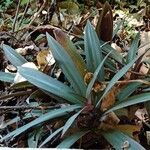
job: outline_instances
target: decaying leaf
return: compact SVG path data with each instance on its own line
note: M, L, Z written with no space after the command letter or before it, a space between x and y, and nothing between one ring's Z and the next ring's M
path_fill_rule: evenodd
M102 102L101 107L102 110L106 110L115 103L116 100L115 95L116 97L116 92L117 88L115 87L114 86L104 98Z
M54 64L55 62L55 60L51 52L47 50L43 50L39 52L36 57L37 59L38 66L42 69L44 69L46 65L50 66Z
M111 112L107 114L101 118L101 122L98 128L105 131L113 129L116 127L120 120L116 115L114 112Z

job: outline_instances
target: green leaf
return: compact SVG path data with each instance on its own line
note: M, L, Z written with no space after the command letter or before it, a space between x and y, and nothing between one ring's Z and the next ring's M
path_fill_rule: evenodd
M65 124L63 128L62 135L63 136L72 124L76 118L77 118L82 111L84 109L81 110L69 118Z
M133 59L130 63L126 65L120 70L116 73L107 86L102 96L96 105L96 107L98 107L101 101L106 95L109 91L116 83L127 71L131 68L134 63L138 58L134 58L136 59Z
M150 101L146 102L145 101L145 106L149 116L150 116Z
M41 144L39 147L40 148L46 144L48 142L55 136L64 129L62 128L64 127L62 127L58 129L47 137Z
M86 66L84 61L81 56L78 52L77 48L76 48L74 43L68 38L70 37L66 37L68 36L60 30L58 29L56 30L54 30L55 37L57 41L61 44L65 51L68 53L75 65L78 70L78 71L83 78L84 78L86 72L85 69L86 71Z
M84 42L85 48L85 52L87 65L88 71L93 72L97 69L98 65L101 63L103 58L102 57L102 51L100 45L101 47L99 40L99 39L94 29L90 23L89 21L88 21L85 28ZM98 77L102 82L104 79L104 70L103 65L101 69L101 70L98 76Z
M123 24L125 20L123 19L124 20L119 20L117 23L117 27L114 29L113 34L113 39L114 37L118 32L120 28Z
M20 89L25 88L23 89L27 88L31 88L35 85L33 85L27 81L22 81L24 82L19 82L14 84L9 88L12 89Z
M59 64L63 71L63 72L68 80L71 84L74 90L79 94L83 96L85 96L86 88L86 84L85 86L84 80L82 76L79 72L76 66L76 65L69 54L68 53L56 40L47 33L46 35L47 35L48 44L54 57ZM77 59L76 61L78 61Z
M119 109L129 106L140 103L148 101L150 101L150 92L146 93L144 93L133 96L130 97L120 102L118 102L113 106L111 106L113 107L109 109L104 113L108 113L113 111Z
M125 64L123 62L123 56L118 52L116 51L118 50L116 50L109 45L109 44L104 42L101 40L100 39L100 44L103 52L106 53L110 53L108 52L113 51L110 55L111 59L112 58L121 64Z
M3 48L5 55L7 58L11 63L13 65L17 67L18 66L20 66L27 62L28 61L14 50L14 49L7 45L3 44Z
M0 70L0 81L6 82L13 83L15 75L11 74L12 73L8 73L2 72Z
M137 82L135 83L131 83L127 85L118 93L117 98L120 102L121 101L125 99L131 95L142 83Z
M89 84L87 88L86 94L86 98L88 98L91 92L93 86L97 78L99 73L103 66L105 61L108 57L111 52L110 51L98 66L93 75L93 77Z
M29 133L28 140L28 147L31 148L37 148L38 142L41 136L40 136L42 132L42 128L39 128L39 129L32 131L34 132Z
M59 109L53 110L49 112L42 115L38 118L23 126L9 133L5 136L0 139L1 142L6 139L11 138L9 137L13 137L13 138L19 135L25 131L32 127L40 124L45 122L46 121L47 121L54 118L60 117L65 115L69 112L71 112L75 110L76 109L80 108L82 106L74 105L69 105L71 106L67 106Z
M78 132L70 136L61 142L57 147L58 148L70 148L74 143L88 132L90 131L80 131L82 132Z
M127 63L130 63L136 56L138 51L138 47L140 39L140 33L138 32L132 43L127 55Z
M102 134L105 138L113 147L114 148L117 150L119 150L123 149L124 142L128 142L129 143L129 147L127 147L127 150L146 150L144 147L134 140L128 136L123 133L119 131L111 131L109 132L103 132Z
M25 78L30 82L36 86L42 89L55 95L68 101L72 103L79 104L83 104L85 100L86 99L76 94L73 89L72 89L66 85L47 75L46 75L43 73L34 69L23 67L17 67L19 68L18 72Z

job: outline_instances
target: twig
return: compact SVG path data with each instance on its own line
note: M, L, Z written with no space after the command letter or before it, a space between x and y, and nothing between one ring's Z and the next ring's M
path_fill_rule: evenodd
M22 16L19 23L19 28L21 25L23 20L26 13L27 13L28 7L30 3L30 0L28 0L28 3L27 3Z
M12 93L8 95L1 96L0 99L1 100L2 100L13 97L18 96L30 95L32 92L33 91L22 91L20 92Z
M32 26L32 24L36 18L41 12L44 8L46 4L46 0L44 0L44 1L38 12L35 14L34 15L28 26L28 28L31 24Z
M15 109L52 109L59 108L62 106L0 106L0 110L1 110L12 109L10 110Z
M12 27L12 32L16 31L15 30L17 20L18 16L19 9L21 2L21 0L19 0L17 7L16 13L15 16Z

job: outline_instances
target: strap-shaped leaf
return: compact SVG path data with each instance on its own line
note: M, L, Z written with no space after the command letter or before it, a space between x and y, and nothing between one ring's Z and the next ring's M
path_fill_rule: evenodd
M130 63L137 55L139 42L140 40L140 33L138 32L132 43L127 55L127 63Z
M90 94L94 84L97 78L100 71L103 66L105 61L108 57L111 52L109 52L98 66L95 72L94 71L93 77L88 86L86 92L86 98L88 98Z
M65 124L63 128L62 135L63 136L68 129L69 129L72 124L82 111L84 109L81 110L69 118Z
M0 139L1 142L6 139L10 137L15 137L19 135L30 128L34 126L42 123L51 119L66 115L67 113L75 110L76 109L80 108L82 106L74 105L69 105L71 106L67 106L59 109L53 110L49 112L42 115L38 118L23 126L7 134L7 135Z
M134 63L138 58L136 58L132 60L129 64L125 65L122 69L118 71L119 72L115 74L115 75L111 80L107 86L103 94L100 99L96 105L97 108L99 106L101 101L106 95L109 91L116 83L127 71L131 68Z
M122 101L117 103L111 108L104 113L110 113L108 112L114 111L118 109L119 109L129 106L140 103L150 101L150 92L146 93L144 93L133 96L130 97Z
M79 72L76 66L76 65L67 51L52 37L47 33L46 35L47 35L48 44L51 49L51 51L54 57L59 64L63 71L63 72L68 80L71 84L74 89L77 93L83 95L81 96L85 96L86 86L85 84L82 76ZM76 61L78 61L77 59Z
M102 59L102 53L101 49L100 45L101 46L97 35L94 29L90 23L89 21L88 21L85 28L84 42L85 50L86 60L88 71L93 72L95 71L98 66L102 61L103 57ZM104 80L104 68L102 67L98 77L101 81Z
M118 32L120 29L120 28L123 24L125 20L124 18L123 20L119 20L117 23L117 25L113 32L113 39L114 37Z
M103 132L102 134L109 143L117 150L127 149L130 150L147 150L137 142L128 136L123 133L119 131L110 131L108 132Z
M84 98L76 94L73 89L72 89L66 85L47 75L46 75L43 73L34 69L23 67L19 67L18 66L19 70L18 72L31 83L40 88L55 95L68 101L75 104L80 103L78 104L83 104L85 100Z
M116 50L107 43L106 43L101 40L100 41L101 48L104 53L110 53L108 52L113 51L110 55L111 59L112 57L113 59L121 64L124 64L123 60L123 56L118 52L116 51L118 50Z
M3 44L3 48L5 55L7 58L11 63L13 65L17 67L18 66L20 66L27 62L28 61L14 50L14 49L7 45Z
M78 132L70 136L61 142L57 147L58 148L69 148L78 140L87 133L90 131L80 131L82 132Z
M55 136L64 129L62 128L64 127L62 127L58 129L47 137L41 144L39 147L39 148L43 146L48 142Z
M13 83L15 75L11 74L12 73L8 73L2 72L0 70L0 81L6 82Z
M84 79L84 76L86 72L85 69L86 71L86 66L84 61L81 56L77 51L78 51L74 44L73 43L69 38L70 37L66 37L68 36L60 30L59 29L55 29L57 30L54 30L54 34L56 39L63 47L69 55L73 61L80 74Z
M135 83L131 83L127 85L118 93L117 98L119 101L122 101L131 95L142 83L137 82Z

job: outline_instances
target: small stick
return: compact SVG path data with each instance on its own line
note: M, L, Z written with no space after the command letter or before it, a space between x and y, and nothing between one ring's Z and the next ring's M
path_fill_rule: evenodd
M46 0L44 0L44 1L38 12L34 15L28 26L28 28L31 24L32 26L32 24L36 18L41 12L44 8L46 4Z
M5 95L0 97L0 100L2 100L13 97L18 96L30 95L32 92L33 91L20 91L22 92L18 92Z
M62 106L0 106L0 110L1 110L12 109L10 110L15 109L52 109L59 108Z
M30 0L28 0L28 3L27 3L25 8L23 14L19 23L19 28L21 25L23 20L26 13L27 13L28 7L30 3Z
M21 2L21 0L19 0L17 7L16 13L15 16L12 27L12 32L16 31L15 30L17 20L18 16L19 9Z

